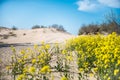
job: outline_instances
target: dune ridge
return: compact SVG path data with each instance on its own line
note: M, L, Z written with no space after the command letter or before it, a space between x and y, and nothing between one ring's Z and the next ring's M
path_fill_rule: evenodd
M59 43L63 42L68 39L71 38L75 37L75 36L70 34L70 33L59 31L53 28L41 28L39 29L24 30L13 30L7 29L7 30L5 29L0 31L0 42L11 44L16 43L32 43L34 44L39 43L43 41L47 43L54 43L58 42Z

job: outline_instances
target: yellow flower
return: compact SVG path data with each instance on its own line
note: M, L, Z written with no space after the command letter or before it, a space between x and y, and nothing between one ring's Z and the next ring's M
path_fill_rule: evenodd
M30 67L29 69L29 73L31 73L33 75L34 74L36 70L35 67Z
M36 59L33 59L32 62L32 64L35 64L36 63Z
M20 59L18 59L18 62L21 63L23 61Z
M44 66L40 71L40 73L45 74L50 72L50 67L48 66Z
M61 79L62 80L68 80L68 77L67 79L64 75Z
M90 73L89 76L92 77L95 75L92 73Z
M43 41L40 43L43 45L45 45L45 42Z
M48 45L47 43L45 46L46 49L49 49L50 47L49 43Z
M110 62L108 59L105 59L104 63L106 64Z
M26 75L22 74L18 76L17 80L22 80L26 77L24 76Z
M24 57L23 55L24 59L28 58L28 55L24 55Z
M6 69L9 70L10 68L10 66L7 66Z
M107 80L111 80L111 78L109 76Z
M114 75L118 75L117 74L119 71L119 69L115 69L114 71Z
M107 64L103 67L108 68L108 64Z
M66 59L69 61L73 61L73 57L71 56L66 56Z
M14 46L11 46L11 48L12 52L16 52L16 50Z
M84 71L83 68L79 68L79 72L83 72Z
M93 71L96 72L98 71L98 68L93 68Z
M38 47L38 45L36 43L34 46L34 49L37 49Z
M25 54L25 50L21 50L20 54L24 55Z
M117 65L118 67L120 64L120 60L118 60Z
M28 72L28 68L27 70L28 67L24 68L23 70L23 73L27 73Z
M62 50L62 54L66 54L68 52L66 50Z

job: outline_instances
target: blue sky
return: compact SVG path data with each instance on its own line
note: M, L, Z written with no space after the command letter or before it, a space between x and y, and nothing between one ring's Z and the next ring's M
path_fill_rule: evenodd
M110 10L113 10L116 14L120 14L120 0L0 0L0 26L10 27L10 29L13 25L19 28L20 29L32 29L30 28L34 25L43 25L48 26L54 24L56 24L63 25L65 29L69 32L73 34L77 34L79 29L81 25L86 24L93 23L91 22L97 23L101 23L104 19L104 15L110 12Z

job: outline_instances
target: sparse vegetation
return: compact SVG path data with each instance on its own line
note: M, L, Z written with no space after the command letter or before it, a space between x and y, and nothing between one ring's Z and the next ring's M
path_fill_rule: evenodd
M17 35L12 32L9 32L8 36L12 36L16 37Z
M1 26L0 25L0 29L9 29L9 28Z
M112 12L111 11L109 15L108 13L105 17L106 20L102 23L100 24L92 24L94 23L87 25L82 25L82 26L79 30L79 31L78 35L83 34L94 34L98 33L98 32L102 34L102 33L106 33L111 34L113 32L117 32L115 33L120 34L120 17L117 16Z
M58 31L66 32L66 31L62 25L54 24L48 27L49 28L54 28ZM31 28L33 29L44 28L48 28L47 27L42 25L40 26L41 25L36 25Z
M12 32L10 32L7 34L0 35L1 39L7 39L12 36L14 37L18 36Z
M41 27L38 25L36 25L31 28L33 29L37 29Z
M66 31L62 25L53 24L53 25L49 27L54 28L59 31L66 32Z
M10 30L11 29L6 27L0 26L0 33L2 29L3 30L8 29Z
M9 37L9 35L3 35L3 39L8 39Z
M23 36L27 35L25 34L27 33L23 33Z
M15 26L14 26L10 29L14 30L18 30L19 29Z
M51 79L55 80L54 78L56 77L55 73L59 74L60 77L58 77L59 79L64 80L86 80L90 77L92 76L93 77L97 79L95 80L119 80L120 78L120 49L119 51L120 47L120 36L115 33L113 33L106 36L100 35L90 35L80 36L73 39L68 40L64 45L55 44L54 47L52 44L52 46L48 44L42 43L41 46L36 45L35 44L34 49L26 48L28 49L23 49L19 52L18 53L14 47L11 47L13 54L11 58L11 62L9 64L6 68L13 77L12 76L12 80L53 80Z
M33 29L44 28L46 28L46 26L40 25L42 26L38 25L35 25L31 28Z
M98 30L100 29L97 24L90 24L88 25L84 25L80 28L82 29L79 29L79 35L82 34L95 34L100 31Z

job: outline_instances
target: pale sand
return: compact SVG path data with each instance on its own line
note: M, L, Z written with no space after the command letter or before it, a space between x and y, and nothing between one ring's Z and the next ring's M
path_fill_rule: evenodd
M40 29L25 30L2 30L0 33L0 35L9 35L11 33L15 34L17 36L10 36L6 39L3 39L1 36L0 42L11 44L12 43L39 43L43 41L47 43L54 43L58 42L59 43L63 42L68 39L75 37L75 36L65 32L61 32L56 30L57 29L51 28L42 28Z

